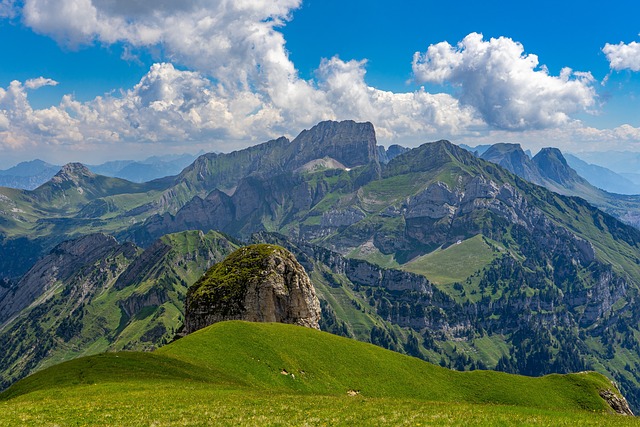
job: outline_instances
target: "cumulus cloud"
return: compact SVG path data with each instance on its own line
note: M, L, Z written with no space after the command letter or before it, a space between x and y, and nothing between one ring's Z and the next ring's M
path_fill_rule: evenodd
M27 91L58 83L44 77L11 84L0 92L0 146L20 147L35 143L70 144L80 148L111 144L217 141L216 150L233 149L283 134L291 136L323 119L373 121L379 136L386 141L422 141L432 138L464 138L497 129L516 131L547 128L571 123L570 114L587 110L595 103L592 75L564 69L560 76L550 76L534 55L524 55L522 45L506 38L484 40L480 34L470 34L455 48L445 42L430 46L426 53L416 53L413 64L415 81L454 85L460 93L431 94L422 88L404 93L385 91L366 85L366 60L323 59L313 80L302 79L286 51L284 36L280 31L302 0L277 0L266 2L251 0L194 0L189 2L132 0L23 0L19 3L23 22L38 32L48 35L67 47L80 48L84 45L122 43L125 58L133 58L132 53L149 49L161 52L163 61L153 65L135 86L82 103L67 94L56 107L34 110L28 102ZM17 8L12 0L0 0L2 4Z
M26 89L36 89L45 85L54 85L55 81L43 78L30 80L23 84L14 80L7 89L0 89L0 112L5 118L3 127L12 134L11 145L26 144L46 138L48 144L66 144L74 142L94 143L99 142L134 141L148 142L183 141L206 138L251 138L249 134L252 130L264 128L274 120L266 109L258 111L263 102L254 95L248 94L230 99L220 95L218 87L200 73L177 70L172 64L154 64L138 84L117 96L111 95L100 96L89 102L81 102L68 95L64 96L60 104L47 109L34 110L29 103Z
M482 126L483 122L477 116L472 108L461 106L457 100L448 94L431 94L421 89L415 92L399 93L384 91L368 86L365 81L365 69L366 61L342 61L337 56L329 60L323 60L317 72L320 90L325 93L328 101L336 117L341 119L350 118L365 121L371 121L375 124L378 135L388 139L412 135L456 135L467 131L474 126Z
M621 42L618 44L605 44L602 50L605 54L612 70L619 71L627 69L633 71L640 71L640 43L636 42L626 43Z
M272 131L283 130L287 133L326 119L353 119L374 121L380 134L390 137L423 131L441 131L449 135L464 131L469 124L478 125L478 118L471 108L460 106L457 100L446 94L433 95L423 91L400 94L378 90L367 86L364 81L366 61L341 61L338 57L323 61L317 73L318 82L301 79L285 48L285 39L277 29L289 19L291 12L300 5L300 0L281 0L269 2L200 0L189 2L162 1L150 7L145 1L103 0L71 0L62 6L52 0L26 0L24 10L25 22L37 31L50 35L62 43L73 46L99 41L105 43L123 42L137 48L160 43L171 60L197 70L218 85L209 90L218 105L224 105L226 116L239 124L231 132L239 136L241 128L254 129L260 122ZM243 114L230 112L244 109L249 111Z
M168 0L152 2L141 0L132 1L114 0L69 0L62 2L55 0L25 0L23 10L24 22L36 31L49 35L64 45L75 47L96 42L110 44L121 42L134 47L148 47L161 44L169 60L203 72L227 86L227 90L234 88L243 89L251 85L258 85L265 88L270 87L275 77L295 83L296 71L285 50L283 35L276 30L289 19L291 11L300 6L301 0L278 0L263 2L251 0L196 0L187 2Z
M35 79L30 79L26 81L24 86L29 89L37 89L46 86L57 86L59 83L56 81L49 78L40 77Z
M293 124L295 132L322 119L345 119L368 120L376 123L378 134L383 138L399 138L419 133L426 134L451 135L466 131L470 126L483 126L472 109L460 106L456 99L446 94L432 95L423 90L401 94L379 90L366 85L364 62L352 61L345 62L336 57L322 62L318 72L319 85L311 92L315 98L298 101L314 103L317 111L313 117L296 115L294 108L283 109L266 100L266 95L249 91L236 92L231 96L212 80L198 72L179 70L169 63L155 64L135 87L118 94L101 96L87 102L81 102L68 95L64 96L60 104L44 110L34 110L29 104L27 90L57 83L51 79L39 78L22 83L15 81L6 89L0 89L0 126L14 136L11 145L46 139L49 144L129 142L183 142L209 140L226 141L259 141L288 132Z
M563 68L559 76L551 76L545 66L540 67L538 57L533 54L524 54L524 46L506 37L495 38L485 41L480 33L471 33L454 47L447 42L431 45L424 53L416 52L413 61L413 70L416 81L425 83L450 84L459 91L459 98L462 103L476 108L487 123L499 129L516 130L539 129L564 125L569 122L572 114L588 110L595 105L596 94L593 86L594 80L590 73L575 72L569 68Z

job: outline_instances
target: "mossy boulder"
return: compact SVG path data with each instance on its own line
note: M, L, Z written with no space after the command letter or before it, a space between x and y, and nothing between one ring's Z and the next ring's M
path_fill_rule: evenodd
M190 333L217 322L228 320L242 320L258 322L275 322L295 324L318 329L321 312L319 302L314 288L306 272L290 252L279 246L267 244L257 244L238 249L221 262L210 268L187 292L185 327L185 332Z

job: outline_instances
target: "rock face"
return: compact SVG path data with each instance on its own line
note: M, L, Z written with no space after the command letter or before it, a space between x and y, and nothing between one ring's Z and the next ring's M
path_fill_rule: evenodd
M85 269L89 271L94 268L94 264L100 260L121 252L126 257L131 258L137 253L134 244L127 243L120 245L113 237L103 234L91 234L77 239L64 242L57 246L45 257L36 263L26 275L11 289L0 298L0 325L31 304L52 288L56 282L64 282Z
M318 329L321 315L320 305L313 286L306 272L291 253L282 247L266 244L257 244L238 249L222 262L214 266L197 282L188 291L187 295L185 319L185 332L190 333L217 322L228 320L242 320L258 322L277 322L293 324Z
M588 185L588 183L581 177L567 164L566 160L558 148L543 148L532 160L540 172L543 178L554 183L560 184L561 186L571 188L578 184Z
M378 161L378 152L374 127L371 123L357 123L349 120L340 122L328 121L322 122L308 130L304 130L292 142L290 149L294 152L290 162L294 165L304 164L312 160L329 156L349 168L359 166Z
M634 415L625 397L621 395L610 390L602 390L598 393L616 413L621 415L634 416ZM616 389L617 390L616 384L612 384Z
M520 144L500 143L490 146L480 157L483 159L499 165L528 181L539 185L543 185L543 179L540 172L537 167L522 149Z
M57 184L69 181L74 183L75 185L79 185L80 181L87 178L95 178L97 175L90 171L87 167L80 163L70 163L63 166L61 170L51 179L51 182Z

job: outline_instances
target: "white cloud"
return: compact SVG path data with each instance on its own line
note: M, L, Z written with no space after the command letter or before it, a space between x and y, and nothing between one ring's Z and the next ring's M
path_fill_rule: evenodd
M365 61L350 61L346 62L336 57L329 60L323 60L318 71L320 90L325 93L336 119L351 119L374 122L377 134L385 139L391 139L419 135L433 135L448 136L468 132L469 128L483 125L482 121L477 117L473 109L461 106L456 99L447 94L430 94L421 89L415 92L399 93L384 91L368 86L365 82Z
M73 46L97 40L104 43L124 42L137 48L160 43L171 60L197 70L215 82L215 102L224 104L229 117L239 124L229 131L238 136L248 121L254 127L261 123L272 132L291 133L325 119L356 119L373 121L378 127L380 134L390 137L419 131L444 132L448 135L463 131L468 124L477 124L478 120L471 108L460 106L457 100L446 94L430 95L423 90L413 93L399 94L381 91L367 86L364 81L365 61L343 62L336 58L324 61L318 71L318 83L301 79L285 48L284 36L276 29L288 20L292 11L300 5L300 0L284 0L260 2L254 0L177 2L166 0L149 7L143 1L105 0L71 0L62 7L54 0L26 0L24 10L25 22L37 31L50 35L62 43ZM229 110L243 110L251 117L246 118Z
M628 44L621 42L618 44L605 44L602 50L605 54L612 70L619 71L626 69L633 71L640 71L640 43L636 42L632 42Z
M469 137L464 136L456 139L456 143L464 143L474 146L482 144L493 144L497 142L516 142L521 143L523 147L530 149L535 153L541 148L551 146L558 147L567 152L598 151L614 150L627 151L640 151L640 128L625 124L609 129L600 129L589 126L577 121L575 121L563 127L533 130L523 132L519 131L493 130Z
M38 89L45 86L57 86L59 83L56 81L48 78L40 77L35 79L30 79L25 82L24 86L29 89Z
M300 93L293 91L279 96L290 97L283 104L289 103L289 107L278 107L264 94L247 91L236 91L231 95L213 81L197 72L179 70L169 63L154 64L147 74L132 88L117 95L100 96L89 102L81 102L68 95L64 97L59 105L43 110L34 110L29 103L26 89L36 89L57 82L42 77L22 83L15 81L5 90L0 88L0 111L6 118L2 127L13 135L11 146L45 140L50 144L134 142L182 142L209 140L226 141L262 141L271 137L298 131L323 119L350 119L374 121L378 134L384 139L399 138L416 135L452 135L465 132L470 126L483 126L472 109L461 107L456 99L446 94L432 95L423 90L401 94L379 90L366 85L364 62L353 61L345 62L337 58L323 61L318 71L318 88L309 86L308 96L300 98ZM296 108L306 104L309 109L316 108L313 115L299 115Z
M16 9L15 4L15 0L0 0L0 18L13 18L15 17L17 12Z
M224 84L228 90L256 85L264 87L273 83L270 79L279 76L283 81L292 80L295 84L296 71L285 50L283 36L276 29L289 19L291 11L300 6L301 0L276 0L267 2L251 0L196 0L187 2L167 0L157 2L113 0L25 0L23 10L24 22L36 31L49 35L61 43L73 47L98 42L109 44L120 42L136 47L148 47L161 44L169 60L200 71Z
M575 129L582 128L570 115L590 109L596 101L592 75L564 69L560 76L550 76L544 67L539 69L536 55L524 55L522 45L506 38L483 40L481 35L471 33L455 48L445 42L430 46L425 54L415 53L413 68L416 81L454 85L460 94L433 94L421 89L405 93L385 91L366 85L366 61L344 61L337 57L322 60L313 80L302 79L288 55L283 34L277 30L289 20L291 12L300 6L302 0L195 0L187 2L160 0L152 3L142 0L23 0L21 12L23 23L71 48L91 44L123 43L125 58L136 59L133 53L160 47L166 62L154 64L135 86L82 103L67 94L57 106L40 110L31 108L26 91L58 83L42 77L0 88L0 148L72 145L76 151L97 152L118 143L118 147L167 143L162 147L215 142L206 149L230 150L282 135L292 136L323 119L372 121L383 142L397 141L412 144L438 138L462 139L493 135L520 135L525 131L541 136L544 129L564 125ZM177 69L175 63L192 71Z
M558 76L551 76L545 67L539 67L538 57L533 54L524 54L523 46L509 38L502 37L485 41L480 33L471 33L454 47L447 42L431 45L425 53L416 52L413 61L413 72L417 81L425 83L450 84L459 91L459 98L462 103L476 108L487 123L499 129L514 130L540 129L565 125L569 122L572 114L588 110L595 105L596 94L593 86L594 80L590 73L573 72L570 68L564 68Z

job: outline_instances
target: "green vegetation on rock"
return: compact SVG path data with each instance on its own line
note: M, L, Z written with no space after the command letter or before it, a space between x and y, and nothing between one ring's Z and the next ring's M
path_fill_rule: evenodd
M214 304L221 304L229 314L236 314L241 310L247 288L250 284L263 279L266 263L271 255L278 254L286 256L287 251L283 248L275 245L265 244L257 244L240 248L212 267L188 290L188 299L196 303L208 302Z
M172 340L184 319L184 303L188 286L192 284L214 263L220 261L238 247L218 232L189 231L165 236L145 251L130 245L120 245L113 241L103 257L81 261L83 255L58 253L51 256L49 263L42 266L48 270L65 269L68 262L79 264L68 276L58 277L45 294L0 328L0 388L6 388L14 381L32 372L72 358L116 350L150 350ZM49 283L37 273L33 279L35 288L42 287Z

